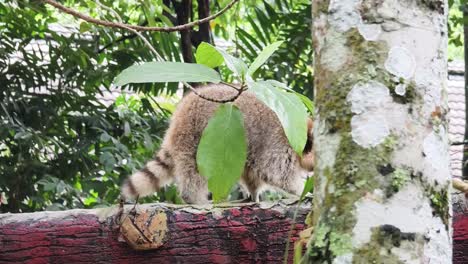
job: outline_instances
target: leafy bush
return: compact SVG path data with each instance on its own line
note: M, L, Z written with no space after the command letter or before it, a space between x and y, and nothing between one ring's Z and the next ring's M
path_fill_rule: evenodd
M48 209L90 207L114 203L119 192L118 185L135 168L140 168L142 161L151 157L167 124L168 112L162 110L148 97L120 98L108 107L100 98L102 93L111 88L113 77L124 68L140 60L149 60L150 55L141 42L118 46L101 52L96 47L118 39L119 34L110 37L106 30L100 29L96 35L82 34L73 28L57 27L55 14L38 1L9 1L0 3L0 191L3 197L0 207L1 212L21 212ZM147 92L162 91L157 85L132 85L133 89Z

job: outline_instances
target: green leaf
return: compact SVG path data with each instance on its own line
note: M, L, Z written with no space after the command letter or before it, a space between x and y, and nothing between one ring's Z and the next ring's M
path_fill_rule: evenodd
M301 263L303 248L303 244L299 241L294 244L294 252L293 263L295 264L299 264Z
M155 19L155 10L154 6L150 1L146 0L142 1L143 10L146 15L145 17L146 17L149 26L157 26Z
M258 26L258 21L251 16L249 14L246 19L252 27L256 35L262 43L268 43L268 42L264 35L264 31L263 33ZM266 33L265 34L266 36Z
M276 87L281 88L288 91L292 92L298 96L311 114L315 113L314 112L314 104L308 97L293 90L285 84L277 81L275 80L267 80L264 82L267 82L272 85Z
M225 51L219 48L216 48L218 51L223 57L227 67L238 76L241 80L245 80L245 76L247 72L248 68L246 64L239 58L237 58L229 54Z
M202 42L198 47L195 55L197 63L205 65L211 68L214 68L219 66L223 64L224 60L223 56L221 54L215 47L205 42Z
M283 42L284 41L277 41L265 47L249 67L248 72L251 75L267 61L271 56L279 47Z
M105 142L109 141L111 138L111 137L107 132L103 132L105 133L102 133L100 137L100 141Z
M111 153L107 152L103 152L105 153L102 153L100 157L99 156L100 163L104 165L104 168L106 172L109 172L113 170L114 166L116 163L116 161L114 157Z
M314 184L314 177L308 177L305 183L304 188L301 194L300 199L302 201L306 194L313 190Z
M314 103L306 96L302 94L295 92L295 93L301 100L311 114L315 113L314 112Z
M18 139L25 140L30 138L34 135L33 134L27 131L22 131L18 132L18 133L14 135L14 139Z
M81 22L79 26L79 29L80 33L84 33L91 30L92 26L90 23L85 22Z
M243 171L247 156L247 146L244 127L244 123L241 111L234 105L229 103L220 105L204 130L197 150L197 164L199 173L208 179L208 186L213 195L214 202L225 200L233 186L239 179Z
M275 112L279 119L284 129L286 135L290 144L299 156L301 156L307 139L307 112L299 97L292 93L286 92L264 81L265 82L252 82L248 83L250 90L255 93L258 98Z
M55 190L57 185L59 181L59 179L55 177L48 176L44 178L37 182L38 185L42 185L44 189L44 191L51 191Z
M140 65L134 65L124 70L114 80L115 85L120 86L130 83L147 83L156 82L160 83L171 82L206 82L219 83L221 80L219 74L214 70L204 65L178 62L147 62Z
M276 80L270 79L271 80L259 81L262 82L267 82L271 85L276 87L281 88L287 91L294 92L294 90L289 87L287 87L289 86Z
M131 130L130 125L128 121L125 121L124 124L124 134L125 136L129 136L131 134Z

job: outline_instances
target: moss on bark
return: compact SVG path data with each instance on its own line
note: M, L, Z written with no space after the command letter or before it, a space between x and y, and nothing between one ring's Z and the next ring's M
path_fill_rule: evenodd
M397 227L390 225L383 225L378 227L372 228L372 234L370 242L355 252L352 263L358 264L359 263L379 263L398 264L403 263L398 256L393 253L391 249L400 247L404 241L414 241L418 238L415 233L405 233L400 231Z

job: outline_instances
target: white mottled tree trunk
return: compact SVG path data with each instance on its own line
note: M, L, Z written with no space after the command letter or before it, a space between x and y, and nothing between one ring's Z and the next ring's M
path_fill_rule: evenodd
M309 220L315 228L309 243L304 262L317 263L451 263L451 225L450 178L446 112L446 62L447 36L446 19L448 4L443 0L313 0L313 37L315 48L315 95L317 115L314 131L317 160L314 208Z

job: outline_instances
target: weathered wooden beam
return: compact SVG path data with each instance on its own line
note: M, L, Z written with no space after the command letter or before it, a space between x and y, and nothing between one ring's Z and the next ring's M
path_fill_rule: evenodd
M462 264L468 263L468 195L461 193L452 195L453 203L453 230L454 228L453 237L453 264Z
M119 237L119 229L113 219L118 209L74 210L55 212L46 212L0 215L0 263L131 263L138 263L151 260L147 263L243 263L262 262L281 263L284 255L287 239L295 206L284 202L273 203L221 205L214 207L180 206L164 204L137 205L137 212L142 215L153 212L161 212L167 216L167 229L161 248L144 251L135 251ZM296 241L298 231L304 228L303 222L311 204L300 207L298 213L297 224L291 240ZM289 256L293 256L291 243ZM130 211L128 206L126 212Z
M149 263L281 263L283 258L292 218L296 206L287 201L274 203L246 204L237 204L200 207L196 206L160 204L139 205L136 210L140 216L148 215L154 217L153 213L163 214L167 218L165 234L159 233L162 244L159 248L145 251L138 251L131 248L120 236L119 227L114 221L117 208L17 214L0 214L0 263L137 263L145 261ZM464 206L454 206L454 263L468 263L468 212ZM290 241L297 241L298 231L304 228L303 222L310 208L310 203L299 207L297 224ZM129 213L131 206L126 207L125 214ZM292 243L289 256L292 257Z

